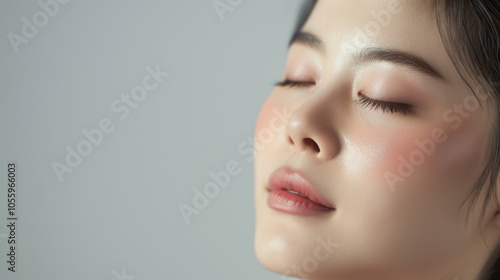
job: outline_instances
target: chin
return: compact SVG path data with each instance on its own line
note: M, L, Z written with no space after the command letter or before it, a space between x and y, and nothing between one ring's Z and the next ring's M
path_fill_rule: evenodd
M254 240L254 248L255 254L260 264L267 269L278 274L283 275L283 279L289 279L284 276L294 277L301 279L326 279L331 275L332 264L334 264L339 247L339 243L334 242L333 237L323 236L318 236L319 232L312 226L308 228L304 226L311 217L296 216L274 210L267 205L265 191L260 198L256 200L256 226Z

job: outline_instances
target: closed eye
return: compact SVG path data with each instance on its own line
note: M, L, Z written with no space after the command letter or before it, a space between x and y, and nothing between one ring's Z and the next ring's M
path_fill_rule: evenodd
M389 112L392 113L400 113L404 115L408 114L412 108L410 105L402 103L372 99L363 95L362 93L359 93L360 98L354 101L360 105L364 108L369 108L375 110L381 109L380 110L385 113ZM277 82L274 86L287 87L309 87L315 85L315 82L297 81L287 79Z
M384 101L372 99L367 97L360 93L359 94L360 98L354 101L360 105L364 108L369 108L374 110L378 110L379 109L383 111L381 112L388 113L386 112L395 113L400 113L404 115L405 115L410 112L412 107L410 105L396 102Z
M315 85L315 82L297 81L286 79L284 81L280 81L275 84L275 86L286 87L307 87Z

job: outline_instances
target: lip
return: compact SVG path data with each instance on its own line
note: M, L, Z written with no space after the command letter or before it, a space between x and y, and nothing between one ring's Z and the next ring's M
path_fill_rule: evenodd
M268 189L270 192L267 203L270 208L287 213L299 215L310 215L319 214L335 210L335 209L326 199L322 197L313 185L300 171L292 169L288 167L283 167L274 171L269 178L268 185Z

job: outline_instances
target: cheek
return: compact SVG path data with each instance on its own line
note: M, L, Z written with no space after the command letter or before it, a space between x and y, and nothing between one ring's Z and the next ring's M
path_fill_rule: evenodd
M346 154L344 165L348 167L347 174L351 179L351 190L345 192L343 203L351 216L353 230L357 232L372 232L378 239L364 240L367 245L365 253L376 255L383 251L397 259L427 262L425 256L431 255L438 258L457 249L468 233L458 227L461 222L456 211L468 191L479 174L485 138L485 128L472 121L455 130L445 123L424 123L408 125L407 128L389 131L376 127L367 126L350 129L351 141L347 141Z
M357 126L352 126L348 133L349 137L346 141L345 149L346 153L344 166L348 167L347 174L352 174L360 180L366 180L365 184L361 183L359 188L364 191L379 192L386 194L413 174L417 166L421 167L425 161L425 156L420 157L420 152L414 152L418 150L416 139L425 139L430 134L428 126L415 124L406 129L394 128L387 128L361 124ZM394 179L397 184L393 183Z
M262 130L264 128L268 127L269 123L270 120L273 114L271 109L276 107L276 100L275 100L270 96L269 96L264 103L261 108L256 122L255 130L255 134L258 135Z
M400 187L413 187L423 191L428 188L452 188L456 192L460 186L473 182L478 173L483 157L483 149L486 139L483 127L471 125L455 130L445 124L431 126L427 124L412 125L407 129L389 132L374 128L364 128L352 134L351 148L346 164L351 167L350 173L361 173L374 182L379 182L377 188L384 188L393 192Z
M266 100L263 104L260 110L257 120L255 128L255 134L257 135L265 129L271 129L276 130L276 126L282 128L284 124L283 116L282 118L279 113L286 111L283 102L276 98L274 94L271 94ZM286 117L287 113L285 112L284 114Z
M254 147L257 153L260 152L270 145L283 144L282 141L284 139L283 134L290 115L289 111L284 102L278 98L276 98L274 94L271 94L262 106L257 119L255 127L254 140Z

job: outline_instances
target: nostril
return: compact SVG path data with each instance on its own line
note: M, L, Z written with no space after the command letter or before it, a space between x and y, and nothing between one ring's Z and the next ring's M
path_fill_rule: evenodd
M320 151L320 149L318 145L313 139L309 138L305 138L304 137L303 142L306 148L307 147L311 147L315 152L319 153Z
M288 137L288 141L292 146L294 143L293 139L289 136Z

